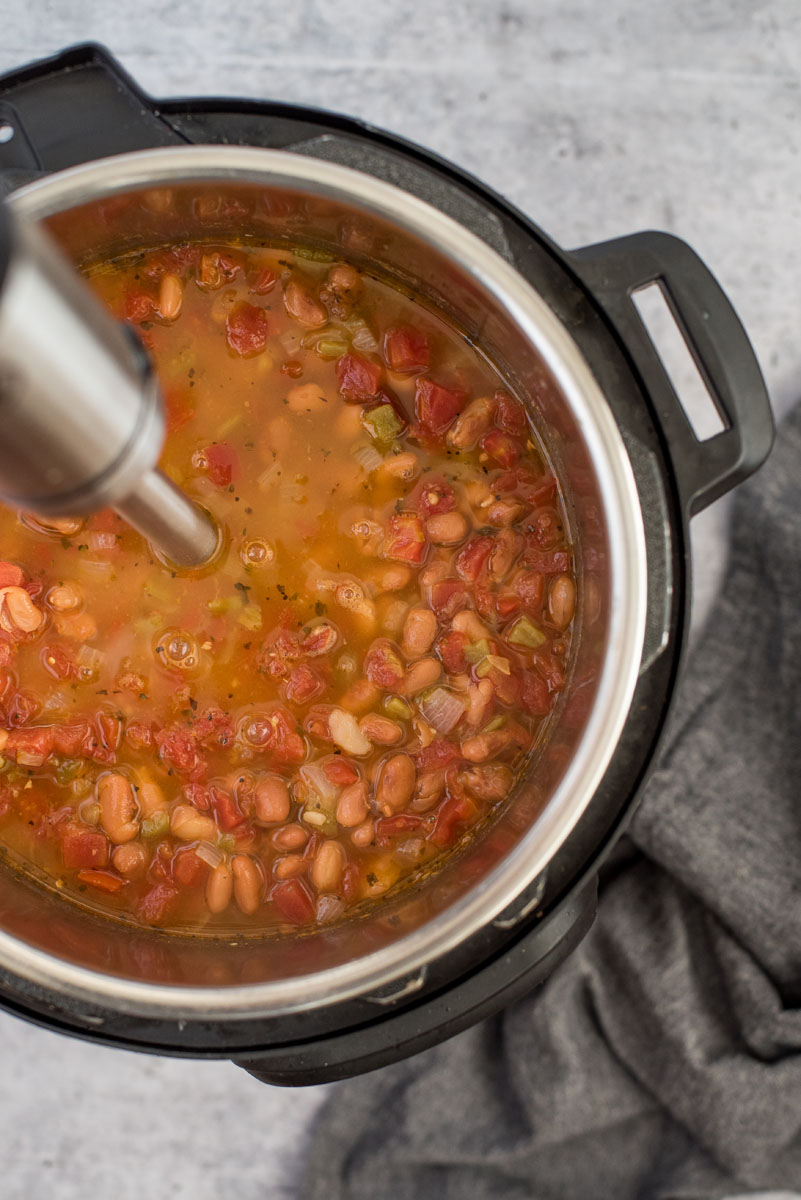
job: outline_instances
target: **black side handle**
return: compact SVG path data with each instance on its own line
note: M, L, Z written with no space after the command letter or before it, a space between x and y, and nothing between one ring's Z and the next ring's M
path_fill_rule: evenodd
M186 143L186 139L162 117L153 101L145 94L104 47L92 43L75 46L51 58L42 60L0 77L0 125L4 127L4 137L0 144L0 194L32 177L123 152Z
M651 230L583 248L570 254L575 269L602 306L631 357L656 412L673 461L681 502L688 515L697 513L756 471L770 452L774 434L774 424L767 391L752 346L731 303L703 261L684 241L666 233ZM659 285L725 427L720 433L704 441L697 438L631 296L634 292L654 282Z

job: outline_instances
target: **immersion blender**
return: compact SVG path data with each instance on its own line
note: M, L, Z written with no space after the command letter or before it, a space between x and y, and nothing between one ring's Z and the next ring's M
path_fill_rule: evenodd
M216 550L218 533L207 513L192 501L156 466L166 434L163 409L155 374L144 349L131 329L113 320L44 230L18 221L7 206L0 201L0 500L8 506L46 516L72 516L111 506L174 564L191 568L209 560Z

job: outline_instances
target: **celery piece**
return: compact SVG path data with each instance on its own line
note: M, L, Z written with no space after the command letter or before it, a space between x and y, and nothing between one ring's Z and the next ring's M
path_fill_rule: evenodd
M59 785L64 786L76 779L84 772L86 765L84 760L80 759L63 759L58 763L55 773L55 780Z
M391 716L400 720L406 720L410 719L412 715L412 711L411 707L406 700L399 696L391 695L385 698L383 702L384 710Z
M508 659L500 656L489 654L480 662L476 669L476 673L478 677L482 678L488 675L490 670L494 668L503 674L508 676L512 673Z
M346 353L348 349L348 342L342 337L333 335L318 338L315 348L317 354L325 360L337 359Z
M212 616L219 616L223 615L228 611L229 605L229 600L224 597L217 597L207 602L207 608Z
M523 615L517 619L505 634L506 640L512 644L530 648L536 648L544 644L547 640L545 635L527 616Z
M251 631L259 631L262 627L262 614L259 606L251 603L246 605L239 614L237 618L238 623L242 625L247 629Z
M217 848L224 853L230 853L236 848L236 840L232 834L221 834L217 841Z
M467 645L464 651L465 657L467 661L473 664L480 663L490 652L490 647L487 639L482 639L477 642L471 643Z
M402 431L403 426L393 406L389 404L384 404L362 413L362 423L376 442L386 445L391 444L399 435Z
M160 837L168 832L170 825L170 819L169 815L165 810L161 810L142 820L140 830L143 837L150 839Z
M481 731L481 733L490 733L498 730L505 724L505 717L501 715L496 715Z

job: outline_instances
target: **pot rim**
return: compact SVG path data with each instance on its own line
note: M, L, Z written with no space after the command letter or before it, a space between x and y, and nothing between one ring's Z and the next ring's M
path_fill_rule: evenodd
M151 984L78 966L36 948L0 930L0 969L71 998L135 1016L235 1020L272 1017L306 1011L366 996L407 977L413 979L430 962L449 952L499 915L540 876L585 812L610 762L627 717L638 676L645 629L647 601L646 545L638 489L621 434L592 371L564 325L532 286L502 256L462 225L422 200L366 173L296 153L258 148L204 145L134 151L68 169L22 187L6 200L21 218L40 220L116 193L174 184L220 182L292 188L345 203L384 219L435 249L497 298L540 355L570 406L594 466L606 515L611 588L608 638L594 706L578 746L559 785L529 829L477 887L411 933L366 956L301 977L254 984L206 987Z

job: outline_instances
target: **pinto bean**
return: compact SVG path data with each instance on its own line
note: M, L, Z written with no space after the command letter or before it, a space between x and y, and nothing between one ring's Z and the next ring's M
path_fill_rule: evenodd
M373 707L378 701L380 694L379 690L368 678L362 678L353 682L342 697L341 703L343 707L354 713L363 713Z
M489 763L474 766L468 770L460 773L459 780L467 790L478 799L494 802L504 799L508 794L512 786L514 775L510 768L503 764L497 763Z
M278 849L290 851L299 849L305 845L308 839L308 833L302 826L296 823L291 823L273 832L271 836L271 841Z
M145 818L165 810L168 805L162 789L158 784L149 780L146 780L138 785L137 794L141 815Z
M403 627L402 642L402 649L407 658L418 658L429 651L435 639L437 630L437 617L431 609L420 607L415 607L409 610Z
M390 455L384 459L381 470L393 477L405 481L409 481L417 475L420 469L419 461L416 455L411 452L403 452L396 455Z
M139 830L139 824L137 820L138 808L132 786L125 776L117 773L110 773L101 777L97 786L97 794L100 807L102 827L112 842L122 844L130 841L137 837Z
M507 730L502 729L491 732L474 735L461 743L461 751L464 758L473 763L482 763L500 753L508 747L513 740L513 734Z
M510 529L501 529L496 536L494 544L489 556L488 567L490 577L494 582L499 583L505 578L519 555L523 542L521 536Z
M458 544L466 537L469 530L467 519L458 511L434 514L427 519L425 527L427 536L431 542L437 545L450 546Z
M488 431L492 424L494 418L495 404L493 399L489 397L479 397L468 404L448 433L446 438L447 444L458 450L469 450L474 448L482 435Z
M293 412L322 411L327 403L324 391L318 383L308 383L291 387L286 396L288 408Z
M495 693L493 683L488 679L483 679L475 683L469 685L467 694L468 698L468 707L465 720L469 726L476 727L481 726L485 721L489 708L492 703Z
M368 818L355 828L351 834L351 842L358 848L363 849L369 846L374 840L374 822L372 818Z
M373 575L376 585L380 591L398 591L404 589L409 583L411 579L411 570L402 564L388 564L380 566Z
M200 813L193 805L179 805L173 810L171 818L171 831L178 838L184 841L207 840L212 841L216 838L217 832L216 824L212 817Z
M389 718L376 713L372 713L360 718L359 725L361 730L369 740L375 744L388 746L397 744L403 740L404 734L402 727Z
M262 883L261 876L253 860L247 855L240 854L232 856L231 869L233 873L233 889L235 901L241 912L245 915L252 915L258 909L261 897Z
M422 772L418 777L415 794L411 804L412 810L416 812L425 812L432 808L444 793L445 785L445 773L444 768Z
M48 591L46 597L47 602L53 610L59 613L74 610L82 604L82 594L78 587L70 582L52 586Z
M366 781L361 779L344 788L339 797L336 809L336 819L339 825L345 828L352 828L364 822L368 809L368 790Z
M123 877L131 879L139 879L144 875L148 861L148 854L144 847L138 842L130 842L116 847L112 855L112 865Z
M487 519L489 524L496 527L508 527L514 524L525 512L525 506L517 501L500 499L492 502L487 509Z
M431 657L426 657L418 660L410 665L406 676L399 688L404 695L413 695L435 683L440 677L442 670L442 665L438 659Z
M560 630L565 630L574 616L576 601L576 589L574 579L569 575L563 574L556 577L550 585L548 600L548 607L552 622Z
M390 815L403 809L408 803L413 795L417 779L417 771L413 760L408 754L398 753L387 760L379 777L376 794L376 800L379 810L386 815Z
M160 283L158 308L162 319L171 321L177 319L182 309L184 290L183 283L176 274L166 273Z
M19 631L25 633L35 632L43 624L44 616L40 609L34 604L26 590L18 586L8 586L0 589L0 623L7 632Z
M311 881L319 893L336 893L339 889L346 856L340 843L334 840L327 840L320 846L315 857L311 871Z
M304 326L308 328L320 328L328 322L328 314L323 304L314 297L309 287L296 278L291 278L285 286L283 295L284 305L288 314Z
M234 879L232 869L225 863L219 863L217 867L212 870L206 883L205 896L207 906L212 913L218 914L224 911L228 906L232 896Z
M289 815L291 802L288 786L284 779L276 775L268 775L259 779L255 786L254 797L255 817L260 822L266 824L286 821Z
M477 614L470 610L464 609L454 615L450 626L455 631L463 633L474 643L483 639L491 639L492 635L487 626L483 624Z
M60 634L68 639L83 643L91 640L97 635L97 625L95 619L88 613L68 612L57 616L56 625Z
M307 860L302 854L290 854L276 860L273 865L273 874L276 879L280 881L297 877L303 873L307 866Z

